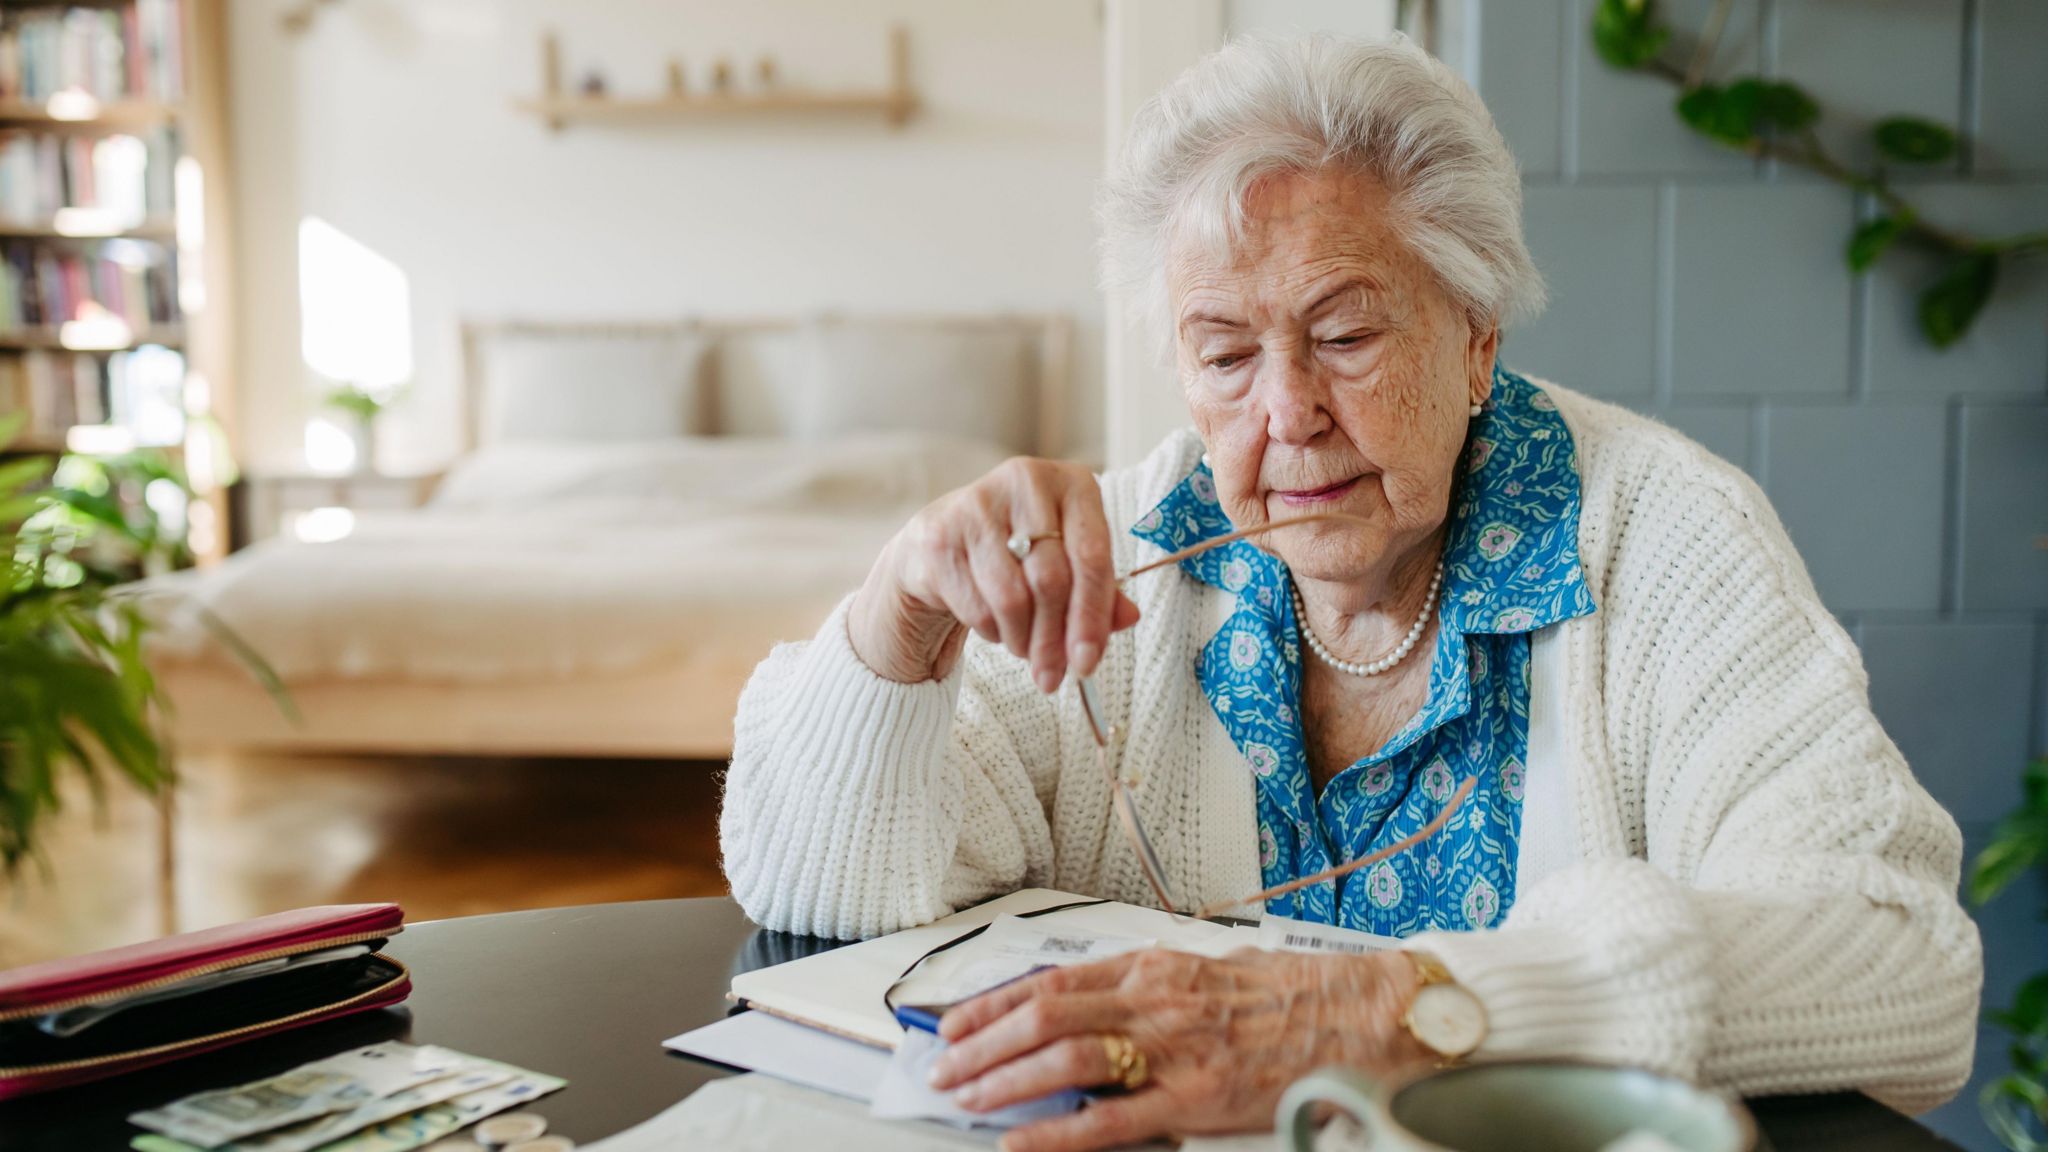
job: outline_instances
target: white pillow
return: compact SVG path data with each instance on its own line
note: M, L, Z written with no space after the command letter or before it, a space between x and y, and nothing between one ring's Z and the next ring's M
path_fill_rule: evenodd
M714 424L719 436L756 437L787 437L809 392L813 351L804 330L792 327L744 328L727 333L720 341L717 353Z
M857 431L904 430L990 442L1016 452L1030 452L1037 441L1034 399L1034 358L1031 337L1021 328L1007 324L915 321L823 321L807 330L808 361L790 417L789 435L818 441Z
M556 332L511 330L486 336L478 344L483 393L479 434L483 443L532 442L614 442L670 438L707 432L704 362L709 342L695 330L676 329Z

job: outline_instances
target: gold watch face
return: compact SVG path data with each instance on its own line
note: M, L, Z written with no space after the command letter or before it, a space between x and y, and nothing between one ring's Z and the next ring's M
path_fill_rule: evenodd
M1457 984L1431 984L1420 989L1410 1007L1407 1018L1410 1031L1427 1047L1447 1058L1463 1057L1475 1051L1486 1037L1487 1026L1484 1008L1470 991Z

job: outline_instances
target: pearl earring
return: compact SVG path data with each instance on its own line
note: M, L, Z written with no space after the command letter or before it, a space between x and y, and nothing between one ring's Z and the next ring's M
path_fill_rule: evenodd
M1482 413L1484 409L1483 405L1479 403L1470 404L1469 413L1472 418L1478 418Z

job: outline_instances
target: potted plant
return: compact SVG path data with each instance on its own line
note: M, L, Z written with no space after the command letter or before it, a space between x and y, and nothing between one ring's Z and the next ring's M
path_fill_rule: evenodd
M132 579L190 563L180 518L165 515L171 490L185 500L190 494L176 465L158 452L112 458L31 456L0 463L0 541L5 582L0 589L0 872L11 876L24 860L39 859L37 835L43 821L59 810L65 778L77 773L101 799L110 775L153 795L173 784L174 770L160 726L167 705L143 656L150 621L130 588ZM281 684L261 658L214 616L205 623L289 712ZM22 421L17 417L0 422L0 448L11 442Z
M345 383L332 388L323 398L323 406L342 414L347 420L346 430L354 446L354 466L357 471L372 471L375 465L375 433L377 420L400 396L396 391L377 391L358 384Z
M2014 1152L2041 1152L2048 1149L2048 968L2034 973L2021 986L2009 1007L1987 1013L1987 1020L2010 1034L2011 1071L1985 1086L1979 1101L1982 1114L2001 1142ZM1973 862L1967 887L1973 904L1983 905L2025 874L2048 867L2048 757L2032 761L2023 775L2023 802L1998 825L1989 843Z

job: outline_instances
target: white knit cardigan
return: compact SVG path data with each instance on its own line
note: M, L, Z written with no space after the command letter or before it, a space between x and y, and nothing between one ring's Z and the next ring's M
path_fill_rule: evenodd
M1871 713L1858 651L1821 603L1765 497L1746 476L1659 423L1545 384L1574 435L1581 478L1580 556L1598 611L1539 633L1535 692L1557 694L1555 803L1543 806L1534 747L1515 904L1498 930L1414 936L1486 1004L1491 1027L1480 1057L1570 1057L1653 1067L1753 1095L1859 1088L1905 1111L1925 1110L1956 1093L1970 1070L1982 973L1979 934L1956 900L1961 848L1956 824L1922 789ZM975 638L947 680L905 686L874 675L851 651L843 604L812 641L779 646L758 669L740 701L720 827L732 893L755 922L777 929L843 938L891 932L1024 886L1046 886L1138 903L1155 903L1115 820L1074 693L1040 694L1022 662ZM1253 777L1196 682L1195 656L1233 608L1231 595L1169 570L1130 583L1142 620L1110 643L1097 682L1109 711L1128 728L1125 773L1140 772L1140 812L1185 902L1232 899L1260 888ZM1202 450L1192 433L1176 434L1139 465L1102 478L1120 571L1160 553L1122 531L1184 478Z

